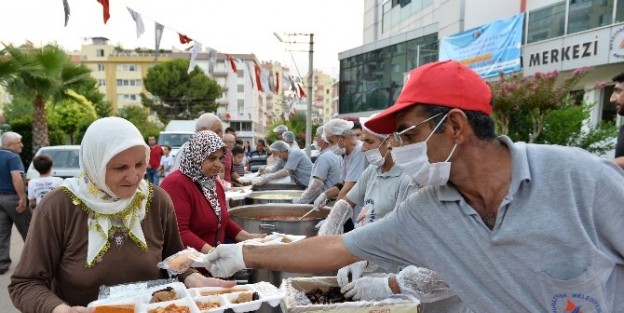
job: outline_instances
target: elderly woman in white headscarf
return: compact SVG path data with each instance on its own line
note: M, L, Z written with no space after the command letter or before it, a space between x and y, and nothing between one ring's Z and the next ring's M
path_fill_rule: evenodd
M224 188L216 179L219 171L223 166L222 162L225 152L225 145L222 139L211 131L201 131L194 134L183 149L183 155L179 170L173 172L162 181L161 187L169 193L174 205L180 232L184 245L205 253L209 252L212 248L228 239L236 242L263 236L262 234L249 233L229 218Z
M57 189L47 194L38 206L19 261L8 288L13 304L22 312L39 313L90 312L85 306L90 302L97 299L100 286L166 278L165 274L157 265L162 260L184 249L177 226L176 218L170 198L162 189L143 180L149 156L149 149L137 128L126 120L114 117L97 120L89 126L82 141L80 155L81 176L68 179ZM193 270L189 270L178 277L189 287L208 286L231 286L235 283L205 277Z

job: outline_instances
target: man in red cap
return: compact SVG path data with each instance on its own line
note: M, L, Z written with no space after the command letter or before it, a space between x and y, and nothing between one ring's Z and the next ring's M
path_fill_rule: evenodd
M549 145L515 143L505 136L496 137L492 118L489 87L477 73L454 60L427 64L412 71L396 104L364 124L377 133L392 133L399 144L391 152L396 164L423 188L412 194L381 220L340 236L319 236L288 245L259 247L222 245L207 256L206 265L212 274L219 277L228 276L241 268L266 268L291 272L321 272L366 259L388 270L411 265L425 267L437 272L462 301L468 310L475 312L614 312L624 307L624 233L621 229L624 213L620 205L624 202L624 172L609 160L599 158L581 149ZM425 301L442 286L437 279L422 277L412 283L421 284L416 296ZM403 290L400 282L389 276L388 287L395 293Z

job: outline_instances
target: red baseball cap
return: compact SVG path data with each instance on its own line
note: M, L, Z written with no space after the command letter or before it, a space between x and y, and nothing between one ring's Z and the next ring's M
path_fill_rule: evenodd
M433 62L416 68L411 71L395 104L367 121L364 126L379 134L390 134L396 130L396 116L398 112L417 104L430 104L481 112L488 115L492 113L491 94L489 86L478 74L468 67L456 61L451 60L440 62Z

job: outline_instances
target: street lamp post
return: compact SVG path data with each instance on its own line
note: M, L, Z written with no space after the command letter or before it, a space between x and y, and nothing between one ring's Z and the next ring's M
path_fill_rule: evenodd
M313 42L314 34L312 33L289 33L288 36L309 36L309 47L308 51L309 55L309 62L308 85L306 119L306 137L305 141L306 145L305 150L307 156L310 157L311 155L312 133L312 112L313 90L314 79L313 56L313 48L314 40ZM302 42L293 41L285 42L278 33L274 33L275 37L282 43L296 44Z

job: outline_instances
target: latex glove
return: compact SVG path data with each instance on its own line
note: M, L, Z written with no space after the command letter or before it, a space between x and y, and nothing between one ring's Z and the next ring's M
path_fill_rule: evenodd
M417 297L422 303L429 303L445 299L454 295L454 293L438 273L427 268L417 267L412 265L407 267L399 272L396 277L397 282L400 288L402 294L408 294Z
M216 277L230 277L238 271L246 268L243 257L242 245L234 244L220 244L213 250L206 255L204 265L211 274Z
M251 184L252 180L253 179L247 178L240 178L238 179L239 183L240 183L244 185L248 185Z
M259 171L257 171L259 175L260 175L264 174L266 170L266 166L262 166L257 170Z
M353 216L353 210L351 206L348 202L342 199L335 203L326 219L325 223L320 228L317 235L336 235L342 233L343 226L346 221Z
M293 204L302 204L301 199L302 198L300 198L296 197L298 198L293 198L292 201Z
M317 210L321 208L327 204L328 199L327 195L323 192L314 200L314 209Z
M363 260L364 261L359 261L343 267L337 271L337 281L339 286L343 287L349 283L358 279L361 278L363 273L367 272L371 272L375 271L378 267L376 264Z
M251 178L251 184L255 185L253 186L259 185L263 185L268 181L267 177L261 176L259 177L255 177Z
M354 300L368 300L383 299L393 295L393 293L389 286L388 277L384 275L381 277L369 276L361 278L350 283L341 288L341 291L346 298L351 298Z
M314 229L318 231L325 224L326 220L324 219L320 221L315 225Z

